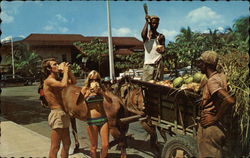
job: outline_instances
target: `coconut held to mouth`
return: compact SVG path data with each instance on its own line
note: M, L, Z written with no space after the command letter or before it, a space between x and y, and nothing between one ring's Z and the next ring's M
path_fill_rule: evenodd
M97 94L100 89L100 86L98 82L91 82L90 85L90 94L86 100L88 103L98 102L102 102L103 100L103 96L99 94Z
M99 83L97 82L91 82L90 85L90 92L96 95L100 87Z
M59 72L61 72L62 73L64 69L65 65L66 66L70 67L71 65L69 63L63 62L59 64L58 67Z

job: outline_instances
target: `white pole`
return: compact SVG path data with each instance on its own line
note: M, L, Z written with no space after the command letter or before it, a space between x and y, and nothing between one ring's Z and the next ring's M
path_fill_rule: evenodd
M12 66L13 74L13 78L15 78L15 74L14 63L14 57L13 44L13 39L11 35L11 46L12 60Z
M111 30L111 24L110 15L109 0L107 0L107 13L108 27L109 37L108 35L109 49L109 61L110 73L110 77L112 83L114 80L115 75L114 66L113 51L112 37Z

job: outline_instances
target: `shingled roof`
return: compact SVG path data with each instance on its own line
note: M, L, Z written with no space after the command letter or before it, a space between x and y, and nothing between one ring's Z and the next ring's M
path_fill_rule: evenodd
M101 39L104 42L108 42L108 37L96 36L88 36L88 37L80 35L81 34L31 34L22 41L33 45L71 45L75 42L79 41L84 42L89 42L95 38ZM113 44L117 46L123 46L141 47L143 48L143 44L142 41L139 40L134 37L112 37Z
M33 45L71 45L75 42L84 40L84 36L83 36L79 34L31 34L22 41L30 44Z
M89 36L87 37L80 34L38 34L34 33L29 35L29 36L22 40L16 42L21 42L26 43L33 46L72 46L77 49L81 51L84 51L79 48L73 45L74 42L79 42L77 41L86 42L92 42L90 41L96 38L97 38L106 43L108 43L108 37L98 36ZM118 49L113 53L117 54L126 55L132 54L133 51L141 51L144 49L143 44L143 42L134 37L112 37L113 46L114 44ZM6 46L10 45L10 43L5 43Z

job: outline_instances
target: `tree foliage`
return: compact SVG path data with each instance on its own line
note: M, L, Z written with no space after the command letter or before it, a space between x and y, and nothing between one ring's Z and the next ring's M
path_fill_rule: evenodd
M77 58L87 58L88 62L86 63L97 63L99 68L99 72L103 73L101 71L102 67L103 69L103 64L108 63L108 54L109 56L108 44L96 38L97 39L93 39L90 43L82 42L78 42L74 43L75 45L81 49L83 53L77 55ZM125 71L132 68L138 68L142 67L143 63L143 53L134 53L132 54L127 56L121 55L115 55L114 57L115 61L114 65L116 74L118 72L120 72ZM113 48L114 52L115 52L115 47Z
M35 76L38 74L39 68L41 64L42 58L34 51L30 50L30 49L29 45L21 43L18 43L18 44L14 46L14 57L15 67L16 73L19 73L25 76Z
M87 62L90 63L94 63L98 64L98 71L101 72L101 67L104 62L108 60L108 52L109 52L108 48L108 44L97 38L95 38L90 42L77 42L73 44L75 45L82 50L82 53L79 54L78 53L77 58L87 58Z
M249 16L245 17L243 17L236 20L233 26L233 29L235 33L239 34L241 40L248 42L249 40Z
M144 59L144 55L143 52L135 52L130 55L116 55L116 58L115 67L121 71L121 72L125 71L129 69L135 69L142 68L143 66Z
M75 63L74 62L71 66L72 73L76 76L79 76L80 74L82 69L81 68L79 64Z
M95 61L100 60L101 62L99 63L102 63L102 60L103 56L107 56L108 54L108 44L103 42L102 40L96 38L89 42L77 42L73 44L79 47L83 50L83 53L77 55L77 58L87 57L87 59L91 61Z
M249 55L245 52L240 52L236 50L233 50L228 53L224 54L220 54L220 59L218 68L225 73L227 77L231 95L232 95L236 98L236 102L234 106L233 107L234 114L238 119L238 127L240 128L241 134L241 140L243 144L245 144L249 143L250 137L249 133L250 131L250 118L249 113L250 115L249 98L250 92L249 88L250 84L249 71L248 65L249 61Z
M249 57L248 53L249 47L248 40L249 42L249 16L247 16L236 20L232 28L227 28L225 32L222 33L215 29L216 30L209 29L209 34L194 32L193 33L189 27L187 29L183 28L180 30L180 34L176 36L176 41L168 44L166 53L164 55L165 60L165 64L169 70L175 70L185 66L190 65L192 69L196 69L192 66L195 59L199 57L201 53L207 50L213 50L217 52L221 57L219 65L220 70L224 72L228 77L229 85L231 94L236 97L236 103L234 106L234 114L239 118L238 121L239 128L241 129L241 141L244 143L249 143L250 137L250 120L249 113L250 115L249 100L249 88L250 84L249 75Z

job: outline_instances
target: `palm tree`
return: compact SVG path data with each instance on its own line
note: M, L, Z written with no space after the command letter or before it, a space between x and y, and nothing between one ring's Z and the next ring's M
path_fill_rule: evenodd
M213 30L209 28L209 33L207 37L207 41L206 41L208 45L208 49L215 50L218 48L220 38L218 34L218 30L217 29Z
M204 46L204 38L198 33L196 33L192 32L190 27L187 27L187 29L183 28L181 28L180 33L181 34L177 35L176 43L179 43L181 54L182 54L180 58L184 62L189 65L191 64L191 70L192 72L194 68L193 66L196 59L199 55Z
M21 74L25 76L36 76L40 67L42 59L35 51L31 50L30 49L29 45L22 43L18 43L14 48L14 54L15 66L16 72Z
M242 40L247 42L248 40L249 42L249 16L245 17L243 17L236 20L233 26L233 30L234 32L239 34L241 39Z
M177 35L176 40L178 42L191 42L192 41L193 33L188 25L187 29L183 28L181 28L180 33L181 34Z

